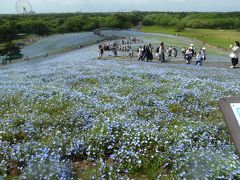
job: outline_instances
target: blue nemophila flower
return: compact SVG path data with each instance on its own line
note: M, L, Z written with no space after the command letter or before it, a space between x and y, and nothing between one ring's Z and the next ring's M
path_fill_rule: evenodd
M226 129L218 110L217 101L220 97L240 95L239 71L231 71L227 69L207 68L200 69L192 66L148 64L135 62L111 61L97 61L86 58L80 58L78 53L73 56L67 55L60 58L54 58L50 61L41 62L37 68L33 65L23 64L21 68L15 65L10 69L0 70L0 176L5 176L12 170L17 170L23 179L39 178L46 179L68 179L75 178L79 170L72 164L76 161L80 162L85 161L98 163L96 167L87 167L88 172L93 179L103 178L108 179L128 179L133 174L141 173L148 169L156 169L156 178L170 175L174 177L189 178L223 178L230 179L239 178L240 165Z

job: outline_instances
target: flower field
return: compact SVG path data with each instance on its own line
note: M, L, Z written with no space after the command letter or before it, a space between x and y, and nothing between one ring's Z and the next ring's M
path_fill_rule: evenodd
M87 53L92 54L95 47L89 47L89 52L81 50L50 59L43 62L15 64L9 68L0 69L0 177L27 179L137 179L177 178L198 179L210 178L235 179L240 178L240 162L235 152L222 117L218 108L217 101L220 97L238 95L240 94L240 70L235 70L207 67L202 67L129 61L96 61Z

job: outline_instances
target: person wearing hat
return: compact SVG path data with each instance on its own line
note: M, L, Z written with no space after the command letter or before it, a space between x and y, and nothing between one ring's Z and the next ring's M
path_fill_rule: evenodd
M164 42L162 42L160 43L159 52L159 62L160 60L163 64L165 61L165 54L166 48L165 50Z
M195 56L194 55L194 50L192 46L190 46L188 50L191 52L191 57Z
M184 47L183 46L181 53L182 51L182 56L184 57L187 49Z
M206 49L207 48L203 47L200 52L201 52L202 59L205 60L206 60L207 54L206 53Z
M194 44L190 44L189 50L192 52L192 58L195 54L196 56L196 51L194 47Z
M235 46L230 45L230 47L232 51L230 55L232 63L232 66L229 68L235 68L236 64L237 65L239 61L238 57L239 59L240 49L240 43L237 41L235 41Z

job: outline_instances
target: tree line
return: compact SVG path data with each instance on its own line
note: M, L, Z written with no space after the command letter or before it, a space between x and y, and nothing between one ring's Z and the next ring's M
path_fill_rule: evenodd
M208 29L240 29L240 13L238 12L232 12L230 13L155 13L144 16L143 20L143 24L147 26L155 25L162 26L173 26L178 30L182 30L186 28L191 28L195 29L199 28Z
M103 27L116 28L129 28L134 26L141 22L146 26L150 26L154 25L161 26L172 26L177 28L175 29L188 28L199 28L222 29L240 29L240 12L230 13L179 13L174 13L168 12L164 13L150 12L134 12L130 13L101 13L57 14L44 14L28 16L24 16L10 15L0 16L0 41L6 41L10 39L15 39L17 34L22 33L43 35L48 34L73 32L90 31L94 29Z
M91 31L97 28L107 27L112 28L130 28L136 26L140 22L146 26L153 26L151 25L174 27L177 31L181 31L187 28L199 28L222 29L240 29L240 12L218 13L182 12L137 12L122 13L76 13L54 14L38 14L29 16L9 15L0 15L0 44L17 38L20 33L30 34L45 35L60 33Z
M21 33L43 35L61 33L76 32L91 31L95 29L103 27L116 28L129 28L136 25L138 23L143 20L143 15L137 15L133 13L118 13L114 14L94 13L87 13L83 14L44 14L28 16L22 16L12 15L0 16L0 42L8 41L16 38L17 35Z

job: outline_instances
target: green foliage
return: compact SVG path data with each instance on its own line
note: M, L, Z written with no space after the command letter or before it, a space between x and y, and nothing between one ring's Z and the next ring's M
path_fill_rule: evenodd
M20 33L35 34L42 35L49 34L51 30L50 29L47 24L43 21L36 21L26 20L28 21L21 22L17 25L20 27L19 33L22 32Z
M81 17L72 17L68 18L64 24L63 23L63 28L64 28L66 32L77 32L82 30L82 26L86 25L85 24L84 18L80 16Z
M170 106L169 104L169 109L171 113L183 113L185 111L181 105L177 104L171 104Z
M143 21L143 25L150 26L154 25L155 24L154 20L150 17L146 16L147 17L144 17Z
M184 30L185 30L185 24L181 22L179 23L177 23L175 27L176 32L180 32Z
M14 39L16 36L17 31L15 25L6 23L2 24L4 25L0 25L0 41L8 41Z
M21 53L20 47L17 46L11 42L8 42L2 51L1 54L5 55L6 54L9 56L20 55Z
M136 25L141 22L146 26L154 26L174 27L177 32L183 31L186 28L198 28L221 29L240 29L240 21L239 17L240 13L237 12L233 13L180 13L165 12L167 13L159 12L132 12L130 13L115 13L111 14L107 13L99 13L59 14L43 14L39 15L27 16L5 15L0 17L0 41L6 42L10 40L16 39L19 33L36 34L41 35L57 33L79 32L84 31L90 31L100 27L119 28L130 28Z
M152 14L150 13L144 17L143 20L143 24L147 26L157 25L160 26L175 26L177 32L183 31L185 27L189 28L197 28L218 29L228 29L239 28L240 24L239 19L240 18L235 15L239 13L158 13Z

